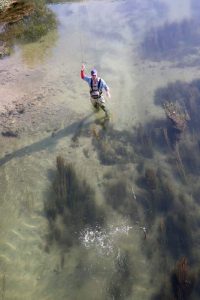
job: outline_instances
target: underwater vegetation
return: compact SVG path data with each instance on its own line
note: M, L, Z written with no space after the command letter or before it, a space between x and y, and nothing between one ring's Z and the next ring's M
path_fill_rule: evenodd
M165 232L161 234L160 239L165 239L165 246L168 253L169 253L176 259L182 255L186 255L191 258L191 250L193 245L192 238L192 233L188 219L186 214L183 210L183 212L177 212L173 214L168 214L166 218L165 219Z
M143 246L142 251L150 263L162 261L154 278L159 277L159 273L165 276L165 281L161 279L159 292L153 299L191 299L193 293L198 294L197 284L193 289L193 282L187 287L177 274L177 268L171 276L172 266L184 256L192 263L191 270L199 263L199 257L194 257L194 251L199 245L198 227L199 227L198 214L192 201L195 199L197 209L199 201L199 190L198 183L193 190L193 182L197 181L199 173L199 140L199 121L198 117L200 92L200 81L196 80L190 83L176 82L156 91L155 96L155 104L163 106L163 119L153 120L145 124L140 124L129 131L125 130L121 131L115 130L111 125L89 134L88 126L82 123L80 135L75 136L76 140L81 136L90 137L94 148L102 165L113 166L121 174L112 174L112 168L108 168L111 175L105 180L103 185L105 202L115 211L135 225L138 220L143 225L147 226L147 238L140 241ZM95 204L95 192L85 180L80 178L73 166L65 162L62 157L57 157L57 171L54 182L52 194L49 198L45 208L50 226L50 242L56 241L67 248L77 242L77 233L85 226L94 227L98 224L103 225L105 221L105 212ZM122 271L116 262L116 270L107 285L109 299L127 299L132 287L132 270L128 269L127 257ZM182 272L189 269L185 260L182 264ZM131 193L132 185L137 194ZM128 172L134 168L134 174ZM190 281L190 269L188 277ZM179 179L182 175L184 180ZM179 292L182 297L177 296ZM158 253L159 258L155 257Z
M99 158L102 164L107 165L122 164L130 162L134 162L135 157L134 154L131 134L127 131L119 132L121 131L115 130L111 125L105 132L104 128L98 133L98 137L94 132L93 135L93 144L95 147L99 156Z
M142 169L140 166L140 172L141 174L136 181L137 186L140 188L140 192L138 196L138 203L144 212L148 211L149 213L145 213L145 217L146 221L149 225L149 226L154 223L154 219L159 215L166 214L172 210L176 207L176 196L173 185L170 178L166 175L164 173L160 168L150 167L144 165Z
M183 257L179 260L178 260L175 268L171 276L171 280L173 292L175 299L180 300L185 300L189 299L194 285L194 276L190 273L188 262L186 257Z
M168 278L161 288L159 293L151 298L151 300L166 300L170 299L177 300L185 300L194 299L195 292L196 286L196 277L195 273L191 271L190 266L189 266L187 257L184 256L177 260L175 266L171 272L167 275L167 279ZM196 295L195 299L198 299L198 296Z
M115 129L110 125L106 130L103 128L98 132L98 136L95 131L93 134L92 142L98 154L100 160L103 165L109 165L122 164L133 163L138 162L139 158L153 158L153 145L154 139L158 145L162 147L162 139L163 134L159 135L160 127L167 122L162 120L161 122L156 120L156 121L146 125L139 124L130 131L125 130L121 131Z
M180 81L177 81L173 83L169 83L167 87L158 89L155 93L155 104L163 106L166 103L173 103L175 106L180 108L186 115L188 120L187 125L191 132L192 131L198 131L200 126L200 121L198 113L200 108L199 95L200 97L200 79L196 79L189 83Z
M156 125L154 128L146 126L142 126L142 124L138 124L134 129L135 130L135 134L133 136L133 142L135 146L136 150L136 152L144 157L149 158L153 158L153 149L152 138L153 130L154 132Z
M194 139L194 141L186 143L183 143L182 142L180 151L181 155L182 161L184 165L185 172L189 175L198 176L200 173L200 165L199 156L200 148L199 150L198 140L196 143Z
M199 100L200 94L200 80L198 79L189 83L178 81L174 83L170 83L166 88L162 88L158 89L155 93L155 104L163 106L165 110L167 116L171 122L171 126L169 125L165 134L165 138L167 143L169 142L170 146L174 147L176 160L179 167L179 172L185 179L187 182L186 174L196 175L199 174L200 167L199 154L200 146L199 148L200 132L199 133L200 125L200 121L199 116L200 104ZM178 142L178 148L176 146Z
M108 288L109 299L113 299L118 300L125 299L131 294L133 285L133 272L134 268L132 263L131 261L130 254L128 251L124 251L116 258L115 265L115 271L110 281Z
M199 19L186 19L180 22L167 23L162 26L152 28L147 32L145 37L141 45L141 52L143 56L148 59L155 60L169 60L176 61L178 57L178 59L183 58L189 54L193 54L197 51L195 47L200 45L200 34L198 29L199 27Z
M126 217L130 217L130 220L134 221L137 215L138 210L137 209L137 204L135 200L130 192L130 190L128 187L128 178L125 180L119 180L113 183L107 184L105 186L104 192L107 203L115 210L116 210L121 214Z
M165 170L161 168L146 167L144 163L143 168L140 168L140 173L144 175L138 176L137 185L141 189L140 196L138 203L143 211L147 211L150 213L144 213L145 223L148 224L149 229L151 228L158 216L162 219L159 223L156 242L159 247L161 252L168 256L169 255L175 259L186 254L187 258L192 256L191 250L193 246L192 230L191 219L186 212L188 204L183 193L178 191L169 175L165 174ZM151 249L147 249L148 254L151 253Z
M148 199L152 206L152 211L159 212L168 212L173 206L175 197L173 191L172 184L169 178L164 176L160 170L156 170L148 168L146 168L145 171L145 178L144 176L145 183L144 187L145 189L145 184L148 192Z
M76 236L84 226L93 227L102 225L105 220L105 215L103 210L95 204L95 191L89 186L85 180L81 180L79 176L72 165L65 162L61 156L57 156L57 173L54 181L52 194L46 202L45 207L46 215L49 221L51 231L49 239L52 241L55 240L59 243L68 246L72 245L74 241L77 241Z
M154 169L150 168L146 168L145 171L145 182L147 186L150 190L155 190L157 186L157 175Z

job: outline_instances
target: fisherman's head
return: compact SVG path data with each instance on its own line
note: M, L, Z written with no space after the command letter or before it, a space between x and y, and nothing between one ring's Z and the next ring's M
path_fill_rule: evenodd
M95 69L91 70L91 76L94 78L98 77L97 76L97 71L98 70Z

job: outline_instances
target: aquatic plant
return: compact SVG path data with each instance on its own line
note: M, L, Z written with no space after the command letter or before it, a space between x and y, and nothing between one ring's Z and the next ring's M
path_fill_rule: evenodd
M148 165L146 168L144 163L143 169L140 170L140 174L144 174L138 178L137 183L138 187L143 191L137 196L140 197L139 203L144 210L151 211L151 215L146 214L146 221L152 223L157 214L169 212L173 208L176 201L176 197L175 188L172 183L170 178L165 174L163 170L159 168L157 169Z
M157 178L156 178L157 176L155 170L151 168L147 168L145 171L145 180L147 187L151 189L152 190L156 189L157 185Z
M134 162L135 158L133 147L132 136L129 132L125 131L121 132L117 130L114 129L110 126L105 133L105 129L103 127L98 133L98 139L96 135L97 134L93 134L93 144L98 152L99 158L102 164L106 165L121 164L127 163Z
M131 293L132 288L133 284L133 277L132 273L133 271L133 267L131 262L130 255L127 251L123 251L117 258L115 264L115 271L111 279L111 281L108 288L108 292L111 298L111 299L120 300L126 299Z
M137 214L138 210L137 209L137 205L136 201L133 197L131 192L128 188L128 181L122 180L117 180L116 182L108 184L105 186L105 190L104 192L107 203L111 205L113 209L117 210L119 213L125 216L130 218L133 222Z
M168 282L164 282L161 286L160 291L155 294L151 297L151 300L174 300L172 294L170 284Z
M165 220L165 238L166 242L165 246L167 251L176 259L182 255L186 255L190 258L192 246L193 245L192 240L191 231L186 214L185 215L184 211L181 212L179 211L175 213L177 214L168 214Z
M200 79L188 83L179 81L170 84L165 88L158 89L155 93L155 104L163 106L167 117L171 123L163 130L165 141L169 149L174 152L171 153L174 157L173 163L171 159L171 162L176 175L178 173L183 182L187 183L188 180L187 171L192 174L197 174L199 169L199 163L198 159L199 147L198 143L200 132L199 133L200 124L199 113L200 106L199 102L200 92ZM190 154L194 152L194 156Z
M179 22L166 23L160 27L156 27L150 28L145 37L141 45L141 52L143 57L154 60L171 60L175 61L182 58L191 53L194 53L196 49L195 48L199 43L199 37L200 35L198 30L199 24L199 19L184 19L183 21Z
M158 146L159 150L166 151L166 147L163 147L164 136L163 133L163 128L167 126L167 122L162 120L155 120L151 122L144 125L143 124L139 124L130 131L125 130L121 131L116 130L110 126L106 131L103 129L98 131L98 136L93 130L93 144L98 152L99 158L102 164L107 165L119 164L132 163L138 162L145 158L153 158L154 154L154 148Z
M135 129L134 140L135 146L137 150L137 153L139 153L143 156L147 157L148 158L152 158L153 156L153 149L151 131L148 127L145 128L142 124L138 124L138 125Z
M200 295L200 269L199 267L196 273L195 280L195 284L194 289L195 293L199 299Z
M198 299L198 296L194 297L197 290L195 292L195 290L198 285L196 281L196 277L194 272L192 272L190 268L188 263L188 259L185 257L181 257L176 263L175 267L172 271L166 273L166 279L162 281L164 282L162 284L159 292L150 299L153 300L161 300L159 299L165 300L172 299L177 300L181 300Z
M198 143L195 139L192 141L190 140L181 144L180 153L181 151L181 156L185 171L189 177L190 174L191 175L195 176L194 175L198 176L200 173L200 166L199 151L199 147Z
M70 245L73 241L74 235L80 231L84 226L94 227L103 225L105 219L105 215L103 210L95 204L95 192L85 181L80 179L72 165L65 162L62 156L57 156L57 174L53 186L53 193L49 200L45 204L45 211L50 224L51 232L51 239L54 239L58 242L63 244Z
M188 127L191 132L198 132L200 126L200 122L198 113L200 106L199 100L200 94L200 80L197 79L190 82L190 83L178 81L168 84L167 87L158 89L155 93L154 100L156 105L164 106L166 102L172 106L177 107L181 109L181 114L180 111L178 117L184 117L183 120L186 120ZM173 112L173 108L171 111Z
M177 261L176 266L172 273L171 277L171 281L173 292L175 299L180 300L185 300L189 299L193 289L194 285L194 276L190 271L187 259L186 257L183 257Z

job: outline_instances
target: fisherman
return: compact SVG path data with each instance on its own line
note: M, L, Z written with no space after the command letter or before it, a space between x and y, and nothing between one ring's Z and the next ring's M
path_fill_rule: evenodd
M85 67L86 66L82 65L81 72L81 78L87 82L90 88L90 99L93 106L97 109L101 108L105 113L106 118L109 118L109 115L108 110L105 105L105 100L103 96L103 88L106 92L106 94L108 98L111 98L110 91L109 93L109 88L103 79L99 78L97 75L97 70L95 69L94 68L91 72L91 76L89 76L85 75Z

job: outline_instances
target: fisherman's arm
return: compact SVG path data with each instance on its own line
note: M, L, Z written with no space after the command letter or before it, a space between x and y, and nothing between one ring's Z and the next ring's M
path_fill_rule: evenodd
M81 68L81 73L80 74L82 79L84 80L85 76L85 65L83 64Z
M105 89L107 97L110 98L111 98L111 96L110 91L108 86L107 89Z
M109 98L111 98L110 90L108 86L104 80L102 80L103 87L106 93L106 96Z
M85 73L85 65L83 64L81 68L81 73L80 74L81 78L89 84L90 82L90 77L86 76Z

